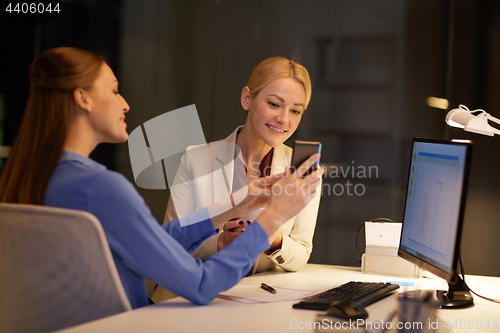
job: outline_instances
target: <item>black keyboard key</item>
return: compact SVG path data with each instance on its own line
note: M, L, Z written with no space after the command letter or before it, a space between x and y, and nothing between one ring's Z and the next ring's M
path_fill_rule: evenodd
M366 306L386 297L400 287L397 284L369 282L358 282L352 281L343 285L309 297L293 305L294 308L303 309L326 310L332 302L339 300L347 300L355 302L360 305Z

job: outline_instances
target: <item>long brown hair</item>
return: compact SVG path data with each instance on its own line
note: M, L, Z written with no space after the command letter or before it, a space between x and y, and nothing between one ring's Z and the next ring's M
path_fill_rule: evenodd
M250 90L250 95L254 97L266 86L272 81L279 78L291 78L303 85L306 93L306 100L304 104L304 110L307 109L311 96L311 82L309 74L306 68L297 62L283 57L271 57L261 62L254 68L247 84Z
M29 75L31 88L19 132L0 178L0 202L36 204L43 204L45 189L60 159L69 128L75 116L75 101L73 95L77 88L90 88L97 77L104 61L102 57L90 51L67 47L60 47L47 50L35 59L29 68Z

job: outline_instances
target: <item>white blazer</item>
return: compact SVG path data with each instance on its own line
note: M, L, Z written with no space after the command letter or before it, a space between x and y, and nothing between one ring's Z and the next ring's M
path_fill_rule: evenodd
M242 127L240 126L225 139L211 143L209 148L205 145L188 148L181 160L174 183L174 200L170 197L164 219L165 223L177 218L187 216L215 202L228 197L232 190L234 169L233 164L237 132ZM276 265L288 271L296 271L306 265L312 250L312 240L316 223L320 199L320 190L306 207L297 215L286 222L279 228L283 235L282 247L270 255L260 254L258 261L257 272L271 269ZM292 151L290 147L282 145L274 149L271 167L271 175L284 171L286 166L290 166ZM218 235L214 235L206 240L193 252L193 256L200 258L204 260L216 252Z

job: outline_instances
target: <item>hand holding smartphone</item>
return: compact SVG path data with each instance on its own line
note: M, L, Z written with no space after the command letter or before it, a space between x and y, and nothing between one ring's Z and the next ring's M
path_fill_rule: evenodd
M292 159L291 165L292 173L297 169L298 169L300 165L312 155L316 153L321 153L322 146L321 142L309 141L304 141L296 140L295 142L294 140ZM319 159L304 175L303 177L307 176L307 175L316 170L319 166Z

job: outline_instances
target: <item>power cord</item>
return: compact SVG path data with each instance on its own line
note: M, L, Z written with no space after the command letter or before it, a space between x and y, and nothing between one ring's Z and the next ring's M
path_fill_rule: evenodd
M471 289L467 284L465 280L465 271L462 259L462 255L460 251L459 256L459 261L460 265L461 277L465 285L466 285L470 292L479 297L488 301L500 304L500 300L486 297L478 294Z
M360 250L359 249L359 244L358 246L360 234L363 230L365 226L365 223L364 223L359 227L358 232L356 238L355 244L357 253L359 258L359 263L361 266L362 258L362 254ZM375 218L366 222L389 222L394 223L396 222L391 219L387 218Z

